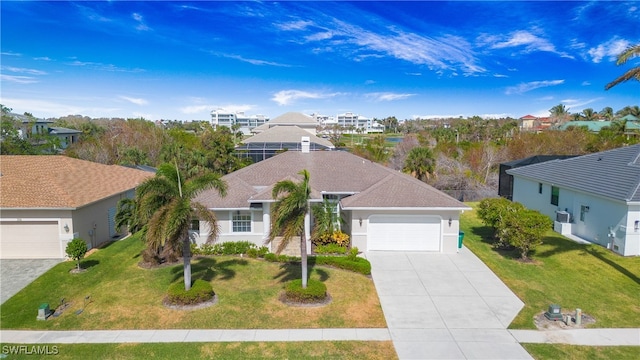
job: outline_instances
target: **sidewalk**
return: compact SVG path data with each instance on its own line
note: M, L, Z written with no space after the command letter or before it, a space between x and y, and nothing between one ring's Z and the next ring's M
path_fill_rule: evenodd
M534 330L509 330L519 343L555 343L576 345L597 346L640 346L640 328L603 328L601 329L575 329L553 330L542 331Z
M20 330L0 330L0 343L37 344L45 344L58 343L63 344L86 343L153 343L184 342L284 342L307 341L390 341L391 339L388 328L344 328L342 329L259 329L245 330L241 329L233 330L184 330L180 329L172 330L100 330L78 331L42 331Z

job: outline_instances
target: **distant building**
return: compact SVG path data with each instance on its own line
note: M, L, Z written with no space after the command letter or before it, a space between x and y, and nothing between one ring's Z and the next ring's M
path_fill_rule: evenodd
M18 130L19 136L23 139L28 139L35 135L42 135L47 134L58 138L60 143L60 150L64 150L70 145L77 142L82 132L78 130L60 127L55 127L49 126L55 122L49 120L36 118L18 114L11 113L9 115L20 122L20 125Z
M352 126L356 129L364 129L364 131L368 133L375 132L384 132L384 127L373 120L369 118L350 112L347 112L342 114L338 114L336 117L336 121L338 126L348 129Z
M253 129L268 122L269 118L261 114L248 116L243 112L230 112L223 109L216 109L211 112L211 124L215 129L219 126L224 126L231 128L235 125L239 125L239 131L246 135L249 135Z

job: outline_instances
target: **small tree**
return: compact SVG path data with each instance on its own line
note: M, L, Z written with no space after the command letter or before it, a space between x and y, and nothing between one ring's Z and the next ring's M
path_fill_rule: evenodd
M516 212L509 213L504 219L505 231L505 237L508 242L519 250L522 260L529 260L528 256L531 250L541 244L545 233L551 228L553 223L549 217L540 213L539 211L526 209L523 209Z
M506 238L506 232L508 228L505 219L512 214L516 214L525 209L524 206L519 203L510 201L504 198L489 198L481 201L478 206L477 215L487 226L491 227L494 233L494 238L498 241L493 245L499 248L504 247L510 243Z
M77 270L80 270L80 260L84 257L88 250L86 243L83 239L78 238L74 238L71 242L68 243L65 251L68 256L73 260L77 261Z

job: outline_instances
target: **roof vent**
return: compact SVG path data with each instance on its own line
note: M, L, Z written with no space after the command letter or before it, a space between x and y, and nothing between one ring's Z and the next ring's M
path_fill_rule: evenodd
M302 136L304 137L301 137L301 149L302 153L309 153L310 149L310 137L306 136Z

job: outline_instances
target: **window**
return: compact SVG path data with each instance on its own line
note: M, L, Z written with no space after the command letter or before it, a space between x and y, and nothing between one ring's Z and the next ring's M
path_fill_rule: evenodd
M583 205L581 205L580 216L580 221L583 222L585 221L585 215L588 211L589 213L589 206Z
M232 232L251 232L251 214L249 213L235 212L232 217Z
M554 205L558 206L559 202L559 188L554 186L552 186L551 189L551 204Z
M542 194L543 186L542 182L541 184L540 182L538 185L538 193L541 194Z
M199 234L200 232L200 221L197 219L193 219L190 224L189 231L191 231L195 232Z

